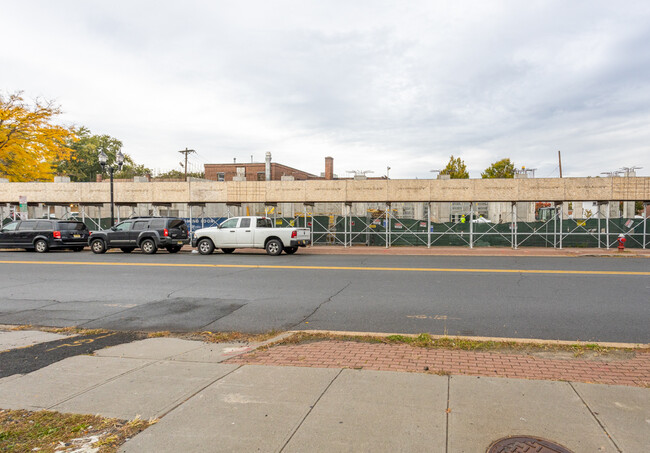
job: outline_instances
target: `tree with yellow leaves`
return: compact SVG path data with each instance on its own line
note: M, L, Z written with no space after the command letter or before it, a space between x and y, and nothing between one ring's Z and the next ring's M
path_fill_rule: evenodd
M72 150L66 145L75 138L72 130L52 123L53 118L62 113L59 106L50 101L35 100L33 105L26 103L21 92L6 96L0 95L0 177L15 181L51 181L54 174L54 165L58 162L69 157Z

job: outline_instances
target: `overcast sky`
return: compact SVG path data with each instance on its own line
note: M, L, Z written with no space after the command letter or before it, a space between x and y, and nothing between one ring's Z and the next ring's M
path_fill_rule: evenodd
M2 8L4 44L0 48L0 89L7 93L22 90L28 99L39 96L56 100L64 109L63 123L87 126L95 134L108 134L123 141L126 154L153 169L180 169L178 150L190 147L198 153L189 157L196 169L206 163L263 161L266 150L271 152L275 161L319 175L324 169L324 156L334 156L335 173L344 177L346 170L370 170L380 177L390 165L390 178L432 178L429 170L443 168L452 154L463 158L474 178L492 162L508 156L519 166L537 168L536 177L558 177L557 150L562 150L563 176L593 176L625 166L644 166L637 174L650 175L650 1L571 1L343 1L102 1L5 1Z

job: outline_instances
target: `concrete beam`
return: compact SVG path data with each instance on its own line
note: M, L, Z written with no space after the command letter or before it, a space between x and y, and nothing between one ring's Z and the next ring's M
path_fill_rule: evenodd
M153 182L147 183L115 182L114 193L116 203L263 203L370 202L476 202L480 201L505 202L590 200L611 201L650 201L650 177L636 177L590 178L489 179L437 180L341 180L206 182ZM4 203L17 203L20 196L26 196L29 203L69 204L110 203L110 188L107 182L96 183L0 183L0 201Z

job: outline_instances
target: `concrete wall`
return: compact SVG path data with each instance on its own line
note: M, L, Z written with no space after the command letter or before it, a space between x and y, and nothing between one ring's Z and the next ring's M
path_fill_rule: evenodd
M114 193L115 203L175 203L198 202L218 203L339 202L395 202L428 201L439 202L500 201L505 202L590 200L607 201L650 201L650 177L609 178L499 179L435 180L333 180L253 182L249 181L233 182L192 181L186 182L153 182L147 183L115 182ZM110 201L109 182L95 183L0 183L0 203L17 203L21 195L26 196L29 202L54 203L106 203Z

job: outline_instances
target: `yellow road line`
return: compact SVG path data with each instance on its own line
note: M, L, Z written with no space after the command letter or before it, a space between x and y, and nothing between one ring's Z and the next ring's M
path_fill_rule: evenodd
M305 266L283 265L254 265L220 264L182 263L124 263L112 262L52 261L13 261L3 260L0 264L36 264L59 265L104 266L126 266L159 267L219 268L269 269L316 270L344 270L369 271L428 272L469 273L509 273L532 274L559 274L582 275L608 275L631 276L650 276L650 272L610 271L563 270L502 269L447 268L412 268L390 267L368 267L346 266Z

